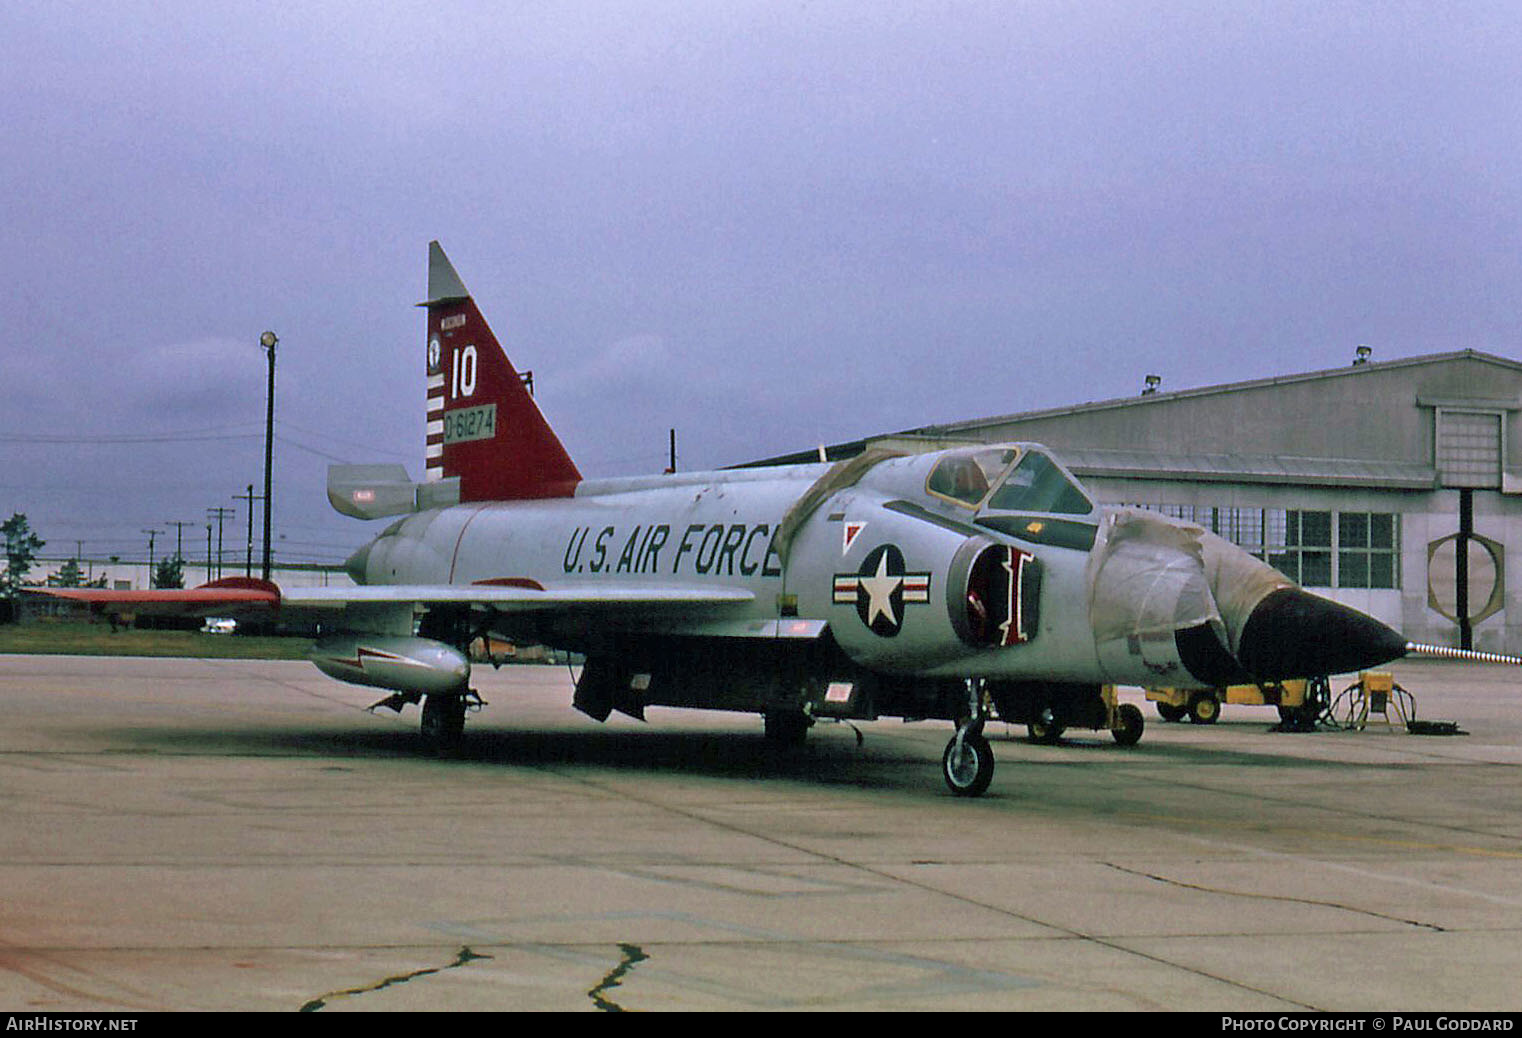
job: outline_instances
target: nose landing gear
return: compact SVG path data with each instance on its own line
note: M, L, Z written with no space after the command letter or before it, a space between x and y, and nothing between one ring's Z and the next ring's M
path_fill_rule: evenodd
M989 714L988 696L981 680L968 679L967 684L967 709L963 717L959 719L956 733L947 745L942 757L942 771L944 780L953 794L963 797L981 796L988 789L994 772L995 760L989 743L982 733Z

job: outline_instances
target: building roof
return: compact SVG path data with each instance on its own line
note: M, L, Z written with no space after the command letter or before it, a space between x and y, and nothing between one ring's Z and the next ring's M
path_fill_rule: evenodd
M830 459L851 457L870 444L888 443L909 450L930 450L959 443L1034 440L1048 444L1079 475L1149 478L1183 477L1210 481L1367 486L1426 490L1438 485L1432 446L1432 409L1464 406L1506 412L1522 411L1522 363L1476 350L1461 350L1211 386L1139 395L930 425L832 445L824 450ZM817 450L754 463L764 465L817 459Z
M1065 417L1120 408L1145 407L1171 401L1198 399L1228 394L1291 386L1318 381L1365 376L1407 368L1426 367L1468 359L1493 364L1522 376L1522 363L1492 354L1468 349L1385 361L1372 361L1337 368L1166 392L1160 390L1154 393L967 420L922 427L912 432L945 434L991 426L1054 417ZM1514 394L1495 401L1516 407L1519 402Z
M1275 455L1216 454L1211 453L1165 454L1160 452L1075 448L1056 451L1064 463L1077 475L1141 478L1175 478L1181 476L1200 481L1271 483L1294 485L1357 486L1394 489L1431 490L1437 485L1437 470L1431 466L1411 463L1309 458Z

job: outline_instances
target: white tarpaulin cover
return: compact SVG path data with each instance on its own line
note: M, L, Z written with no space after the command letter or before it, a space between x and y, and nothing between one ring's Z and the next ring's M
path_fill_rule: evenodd
M1107 515L1089 562L1090 616L1097 644L1128 638L1148 639L1210 622L1233 653L1252 610L1269 592L1295 584L1271 567L1198 526L1142 510L1120 509Z

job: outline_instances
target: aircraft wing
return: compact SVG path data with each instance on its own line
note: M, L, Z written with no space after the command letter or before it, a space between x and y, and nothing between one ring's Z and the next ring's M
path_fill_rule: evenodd
M512 612L670 607L674 609L746 604L754 600L754 593L743 588L584 583L547 586L531 580L510 578L465 585L387 585L281 588L270 582L242 577L227 578L189 589L121 590L52 588L29 588L31 593L90 605L94 611L183 616L232 616L282 610L340 610L350 605L405 604L440 604L477 605Z
M654 624L662 633L747 638L815 639L828 627L823 619L795 618L768 619L734 616L726 609L753 602L756 594L744 588L720 586L664 586L586 582L547 586L531 580L511 578L465 585L387 585L281 588L271 582L239 577L220 580L191 589L120 591L100 589L28 588L31 593L87 604L96 613L244 618L275 615L303 617L343 626L358 619L346 609L443 605L478 606L509 614L574 617L618 626Z
M26 593L86 604L95 612L185 616L215 616L248 615L271 611L280 605L280 590L272 583L244 578L228 578L190 589L114 590L94 588L22 588Z
M353 604L438 604L479 605L510 612L554 611L562 609L601 607L706 606L744 604L754 600L754 593L740 588L653 587L640 585L572 584L548 587L483 583L468 585L373 585L369 586L291 589L281 595L281 606L300 608L340 608Z

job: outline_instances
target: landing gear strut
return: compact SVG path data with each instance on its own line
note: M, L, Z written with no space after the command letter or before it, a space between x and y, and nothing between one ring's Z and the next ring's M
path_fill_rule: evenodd
M991 747L982 732L989 715L986 693L981 681L970 679L966 682L968 699L966 714L959 720L956 733L946 746L942 761L943 777L949 789L957 796L974 797L982 795L991 783L995 762Z

